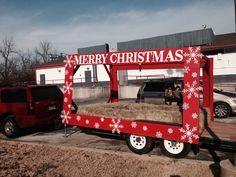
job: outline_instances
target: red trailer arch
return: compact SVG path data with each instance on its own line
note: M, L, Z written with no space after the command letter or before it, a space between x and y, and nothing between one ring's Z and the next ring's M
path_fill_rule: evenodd
M120 134L121 133L130 134L161 139L171 140L193 144L198 144L200 136L202 132L199 132L199 98L200 69L202 68L203 86L203 107L210 110L210 117L213 121L213 61L202 55L200 47L188 47L184 48L172 48L152 50L127 51L125 52L114 52L80 55L78 54L68 55L65 67L64 100L63 112L61 117L64 124L74 125L84 127L109 131ZM184 69L184 85L183 108L183 115L182 124L178 125L157 123L154 122L142 121L143 122L121 119L97 116L91 116L79 114L73 114L71 111L72 103L73 81L73 75L81 65L89 65L92 64L103 64L110 78L110 102L118 102L118 91L117 72L118 70L151 69L175 69L180 68ZM109 64L109 69L105 66Z

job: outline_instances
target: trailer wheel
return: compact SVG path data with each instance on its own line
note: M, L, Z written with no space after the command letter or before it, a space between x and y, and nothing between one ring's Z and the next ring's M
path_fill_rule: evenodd
M184 158L189 153L191 146L190 144L181 142L174 141L168 140L162 140L160 144L160 147L163 154L169 157L176 158Z
M128 146L131 151L138 154L145 154L151 151L154 147L154 143L153 139L148 137L135 135L129 134L131 135L127 135L126 140Z

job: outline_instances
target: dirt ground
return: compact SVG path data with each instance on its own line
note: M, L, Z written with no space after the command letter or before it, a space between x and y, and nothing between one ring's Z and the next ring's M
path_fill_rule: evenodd
M33 177L37 176L60 177L77 177L82 176L95 177L106 177L110 176L117 177L155 177L193 177L191 176L200 177L210 177L214 176L208 166L213 162L184 159L179 160L167 158L162 156L144 155L138 155L131 153L116 151L103 150L88 148L83 148L63 146L56 145L38 144L12 141L0 140L0 177Z

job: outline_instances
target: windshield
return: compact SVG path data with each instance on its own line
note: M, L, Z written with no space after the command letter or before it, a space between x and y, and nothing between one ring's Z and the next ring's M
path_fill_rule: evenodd
M63 95L60 89L56 86L50 86L46 87L32 87L31 89L33 100L36 101L46 100L50 99L55 100L59 100L59 101L63 100Z

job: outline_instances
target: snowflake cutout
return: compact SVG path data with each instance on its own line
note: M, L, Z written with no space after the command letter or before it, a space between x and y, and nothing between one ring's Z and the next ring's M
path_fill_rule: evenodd
M82 118L78 115L76 118L77 121L80 121L81 119Z
M143 126L143 131L147 131L148 129L148 127L147 126Z
M192 60L194 64L198 64L199 60L198 62L198 58L202 58L202 54L200 52L200 47L196 47L194 51L193 47L189 47L189 49L188 47L189 53L184 53L184 56L189 58L187 60L186 58L186 63L190 63Z
M63 61L67 64L65 64L65 68L69 67L70 69L75 63L76 62L72 59L71 58L73 57L68 57L66 58L68 59Z
M184 128L180 128L179 131L184 134L181 136L181 140L186 140L190 143L194 142L193 141L193 138L197 140L198 138L199 140L199 137L197 133L198 129L197 131L197 127L190 128L190 126L191 125L187 124L185 126L185 130Z
M69 119L71 119L71 116L69 114L71 113L68 111L63 110L62 113L61 117L62 119L62 123L67 124L69 123Z
M156 137L158 138L162 138L162 134L159 130L157 133L156 131Z
M100 126L99 123L96 122L94 126L97 130Z
M198 117L197 113L192 113L192 117L193 119L197 119Z
M172 128L168 128L168 133L171 134L173 133L173 129Z
M187 103L183 103L182 107L183 109L184 110L190 109L189 108L189 104Z
M84 122L88 125L89 124L89 120L88 119Z
M68 102L68 98L66 96L64 99L65 104L66 103Z
M101 117L100 120L102 122L106 121L105 120L104 117Z
M193 72L192 75L193 78L196 78L197 77L197 73L195 72Z
M109 127L112 128L112 133L118 132L116 133L120 134L120 129L124 128L122 127L124 126L120 124L121 120L119 119L118 118L116 122L116 119L112 119L112 124L109 124Z
M194 80L191 86L189 82L186 84L185 84L187 88L188 89L184 89L184 93L187 93L187 98L190 99L191 99L193 95L195 98L198 98L198 92L199 88L195 86L198 84L197 83L196 79L195 82Z
M132 122L131 125L132 128L136 128L137 127L137 123L136 122Z
M64 86L63 85L64 91L64 93L68 93L70 96L70 92L71 93L73 89L72 86L72 82L68 83L67 80Z
M189 73L190 69L190 67L189 66L185 66L184 69L184 73Z

